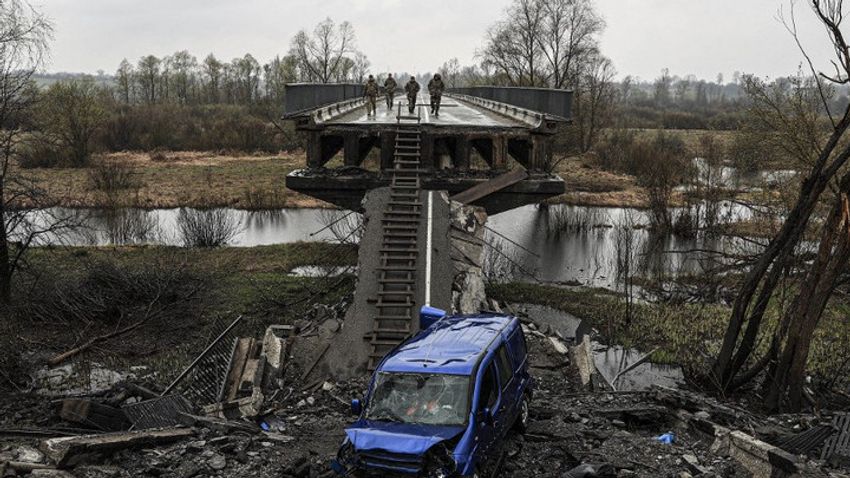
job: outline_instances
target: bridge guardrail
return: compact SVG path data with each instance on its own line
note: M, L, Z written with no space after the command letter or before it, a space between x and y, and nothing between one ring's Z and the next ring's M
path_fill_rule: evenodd
M571 120L571 112L573 95L572 91L555 89L537 88L483 86L476 87L452 88L446 90L450 93L476 97L511 105L531 111L543 113L567 121Z
M348 100L362 98L364 94L364 85L352 83L322 84L303 83L299 84L285 84L284 117L291 117L314 110L320 107L342 102Z

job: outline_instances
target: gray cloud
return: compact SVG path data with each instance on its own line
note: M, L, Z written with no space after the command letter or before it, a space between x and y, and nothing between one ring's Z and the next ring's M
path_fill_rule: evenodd
M226 60L250 52L262 62L287 51L290 37L301 28L310 28L326 17L350 21L357 31L358 45L369 57L376 71L431 71L453 56L468 64L473 62L487 27L499 18L509 0L433 0L413 3L409 0L242 0L145 0L47 0L41 8L54 19L57 29L50 71L113 71L124 57L134 61L145 54L166 55L185 48L199 57L211 52ZM631 74L650 80L666 67L676 74L714 78L719 71L728 77L735 71L751 72L765 77L793 73L801 60L794 43L775 15L786 0L598 0L599 9L609 25L603 37L603 52L613 59L621 75ZM805 5L798 7L803 40L815 50L819 66L827 68L828 47Z

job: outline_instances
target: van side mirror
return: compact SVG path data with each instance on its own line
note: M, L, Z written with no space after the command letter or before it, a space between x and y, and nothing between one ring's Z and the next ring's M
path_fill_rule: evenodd
M358 416L362 413L363 409L362 403L360 399L353 399L351 402L351 410L353 414Z
M438 321L443 318L447 315L446 311L432 307L427 306L423 306L420 311L420 330L425 330Z

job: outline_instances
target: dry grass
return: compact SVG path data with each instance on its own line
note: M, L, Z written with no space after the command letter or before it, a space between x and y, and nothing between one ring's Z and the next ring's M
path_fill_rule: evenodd
M132 166L139 188L124 199L125 205L146 208L200 207L228 207L247 208L246 191L267 191L269 197L275 198L274 204L269 204L269 208L310 207L330 207L326 203L286 189L285 178L288 173L303 166L305 162L303 154L283 154L276 156L228 156L215 153L193 152L166 152L163 158L151 159L151 155L144 153L117 153L104 155L103 159L120 162ZM51 168L26 170L26 174L32 177L53 196L60 199L60 204L70 207L95 207L104 206L102 198L92 191L86 169Z

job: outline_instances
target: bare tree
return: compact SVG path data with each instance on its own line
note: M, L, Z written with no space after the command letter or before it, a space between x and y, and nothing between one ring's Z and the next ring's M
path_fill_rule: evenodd
M20 148L22 128L30 119L35 96L31 88L32 75L44 62L53 29L51 22L23 0L9 0L0 3L0 106L0 193L0 221L3 225L0 229L0 302L9 303L11 299L12 278L22 262L24 252L40 236L53 228L54 224L39 226L32 223L29 218L13 206L23 203L31 203L42 198L41 192L13 171L13 159Z
M496 70L498 76L511 86L539 86L545 74L541 74L540 67L542 52L540 46L540 35L542 35L543 12L540 0L517 0L506 10L505 19L491 27L487 32L486 45L481 53L484 64Z
M153 55L149 55L140 59L137 68L137 81L142 96L145 102L149 104L153 104L157 101L158 85L161 74L161 60Z
M293 38L290 49L290 54L297 58L304 80L329 83L337 77L340 70L348 56L356 53L354 29L348 21L337 25L332 19L328 18L317 25L311 36L303 29Z
M542 33L537 40L548 65L548 83L550 87L562 89L574 84L582 69L581 64L598 54L598 36L604 28L605 23L594 9L591 0L541 0L541 8L543 12Z
M618 93L613 81L616 72L611 61L606 57L599 55L595 55L583 65L583 70L576 81L574 104L575 119L574 127L577 137L575 142L582 152L589 151L595 144L602 128L611 122Z
M845 139L850 123L850 107L845 108L840 117L833 115L829 108L829 84L850 84L850 49L841 30L844 13L842 0L810 0L811 8L824 27L835 55L833 62L834 72L828 75L817 71L806 52L801 48L813 74L815 83L808 91L820 97L822 106L818 111L829 118L831 129L823 133L811 120L813 114L793 101L784 103L764 88L754 89L753 102L763 105L764 119L774 126L787 151L798 156L811 169L801 184L798 198L779 231L747 274L736 297L722 346L713 368L713 375L721 390L728 391L750 380L771 363L771 377L774 383L769 405L777 409L787 394L792 407L799 407L804 367L811 338L810 329L817 325L824 304L832 290L834 264L842 259L845 238L830 234L846 234L845 220L841 208L845 207L846 184L843 178L836 188L838 199L826 224L834 229L823 237L818 258L809 270L805 286L778 330L772 346L759 358L754 357L768 305L809 225L823 193L831 185L835 186L835 177L850 158L850 147ZM794 38L798 40L792 3L791 16L786 23ZM799 334L793 340L790 333Z

